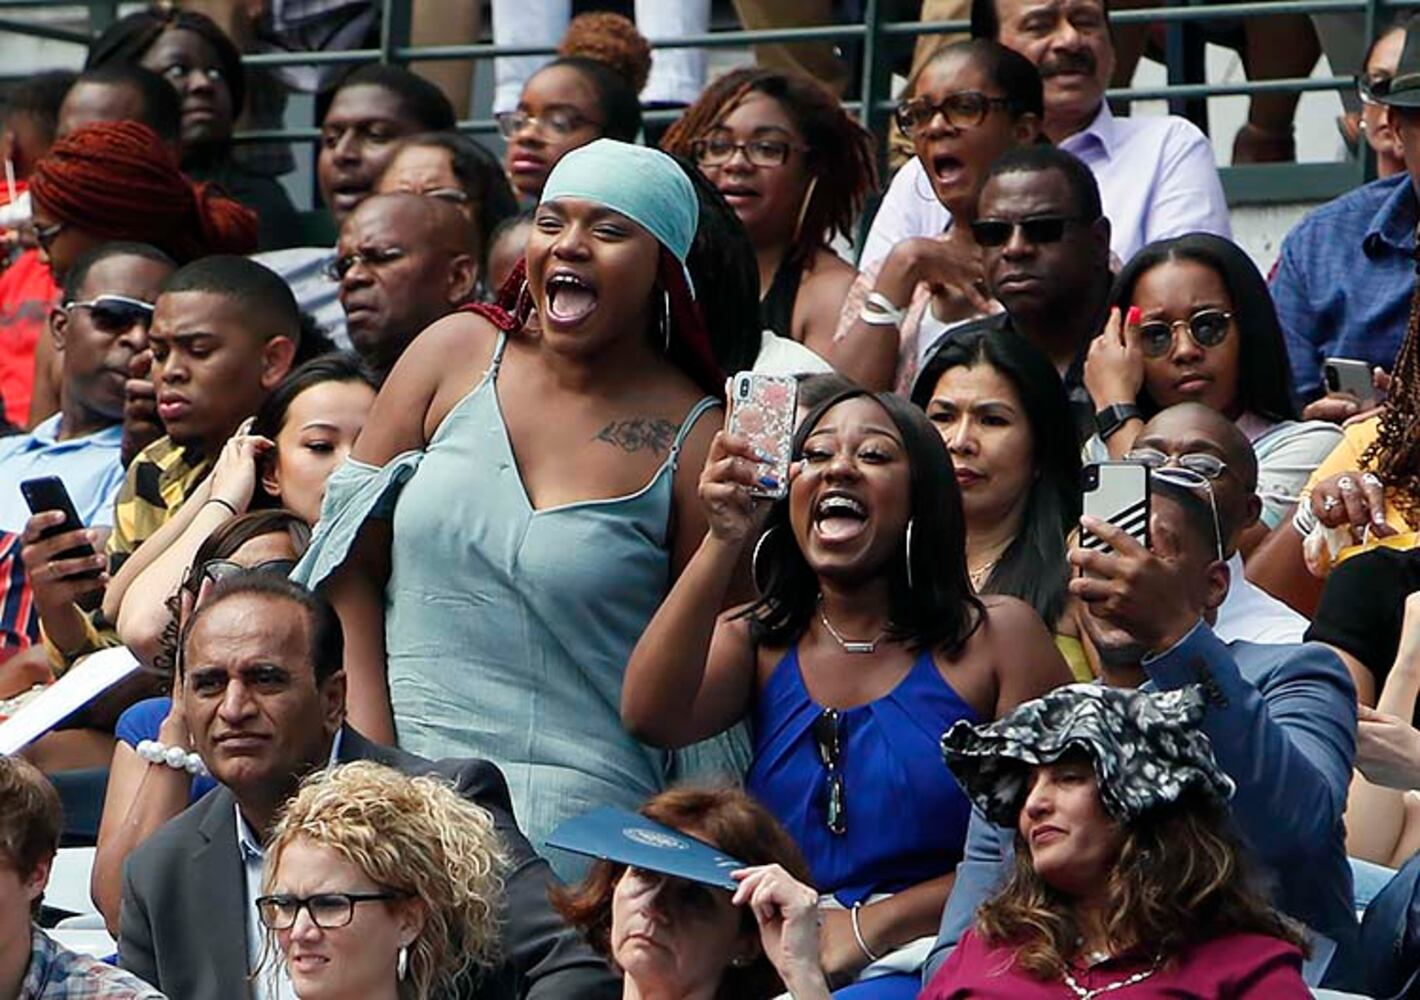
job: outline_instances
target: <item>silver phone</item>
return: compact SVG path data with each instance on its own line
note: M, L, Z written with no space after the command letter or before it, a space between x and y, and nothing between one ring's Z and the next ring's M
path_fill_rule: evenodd
M1378 402L1377 391L1374 385L1371 366L1367 362L1344 358L1325 358L1323 365L1324 382L1328 393L1335 394L1349 394L1355 397L1363 408L1370 408Z
M1083 513L1092 517L1107 522L1129 534L1145 548L1149 546L1150 484L1148 467L1136 462L1119 461L1087 464L1083 470ZM1083 531L1081 537L1081 547L1112 553L1112 547L1091 532Z

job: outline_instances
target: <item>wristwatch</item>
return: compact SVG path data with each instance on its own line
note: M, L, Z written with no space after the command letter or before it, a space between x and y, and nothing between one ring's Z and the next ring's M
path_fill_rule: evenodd
M1137 405L1130 403L1126 404L1112 404L1096 412L1094 419L1098 435L1102 441L1106 441L1128 421L1135 418L1142 419L1143 413Z

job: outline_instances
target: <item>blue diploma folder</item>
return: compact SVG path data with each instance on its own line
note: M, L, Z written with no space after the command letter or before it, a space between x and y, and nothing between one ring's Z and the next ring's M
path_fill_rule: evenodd
M562 823L547 839L547 845L563 850L669 875L733 891L739 885L729 877L729 872L749 866L695 838L630 811L607 807L598 809Z

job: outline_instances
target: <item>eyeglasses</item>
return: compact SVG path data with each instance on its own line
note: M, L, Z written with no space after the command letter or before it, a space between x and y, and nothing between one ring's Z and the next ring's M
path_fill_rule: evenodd
M1158 449L1145 447L1134 449L1127 453L1126 460L1144 465L1152 470L1163 469L1171 464L1202 476L1209 480L1216 480L1229 471L1227 464L1222 460L1211 454L1200 452L1171 455Z
M41 249L48 253L53 242L67 226L64 222L57 222L47 226L35 226L34 230L37 243Z
M155 305L142 300L118 294L102 294L89 301L72 301L64 304L63 309L67 312L78 309L88 310L93 327L105 333L115 334L128 331L137 325L150 326Z
M937 115L941 114L949 126L958 129L980 126L993 106L1009 107L1010 102L1007 98L991 96L978 91L959 91L945 95L941 101L935 103L923 96L900 103L894 112L895 119L902 132L911 137L926 129Z
M1211 481L1203 475L1183 467L1151 468L1150 474L1152 478L1192 492L1202 491L1207 495L1211 512L1216 552L1219 561L1225 561L1221 530L1214 490Z
M282 894L260 896L256 900L260 921L270 930L287 930L293 926L301 909L306 909L312 922L319 928L328 930L348 926L353 918L355 904L364 902L385 901L403 898L404 894L391 891L363 893L324 893L306 897Z
M1185 327L1195 344L1201 348L1211 348L1225 341L1231 327L1232 313L1217 309L1203 309L1195 313L1186 320L1169 321L1155 320L1140 324L1138 330L1142 352L1149 358L1159 358L1168 354L1174 343L1174 330L1180 326Z
M331 281L340 282L356 264L363 264L372 271L377 271L383 267L405 257L408 253L404 248L396 246L366 250L360 250L338 257L327 266L326 275Z
M758 139L738 144L725 136L697 140L692 143L690 149L695 162L702 167L720 167L732 160L736 152L740 152L752 166L767 168L781 166L786 163L791 150L808 151L809 147L780 140Z
M841 715L837 709L827 708L814 720L812 732L821 761L828 773L826 812L826 823L829 830L838 836L846 833L846 809L844 780L841 768L843 749Z
M537 117L520 110L497 113L495 117L500 134L506 139L511 139L528 127L548 131L557 136L566 136L586 126L601 127L602 123L594 121L571 109L565 108L552 108Z
M202 565L200 575L202 579L210 580L214 585L242 573L267 574L275 576L287 577L297 564L297 560L287 559L274 559L248 566L226 559L210 559Z
M1381 103L1379 99L1385 96L1391 84L1392 76L1384 72L1362 72L1355 75L1355 85L1358 96L1363 103L1374 105Z
M1016 231L1020 230L1027 242L1033 245L1053 244L1060 241L1071 223L1077 221L1076 217L1063 215L1041 215L1013 221L998 219L979 219L971 223L972 235L979 246L991 248L1003 246L1010 241Z

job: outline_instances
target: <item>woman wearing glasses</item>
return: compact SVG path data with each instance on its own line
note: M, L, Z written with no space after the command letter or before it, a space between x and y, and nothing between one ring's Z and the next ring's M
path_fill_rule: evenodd
M794 836L825 899L822 961L838 985L860 979L852 996L913 997L920 986L917 970L938 924L964 842L970 808L956 785L932 763L937 739L955 720L987 720L1071 678L1038 617L1020 600L974 595L966 570L961 497L940 437L922 413L894 395L853 389L830 398L805 417L794 439L795 469L786 498L772 504L762 536L752 490L761 488L756 457L743 439L717 434L699 488L710 530L636 646L627 669L622 701L622 719L636 736L659 747L684 746L752 718L755 746L746 786ZM737 567L751 543L761 600L718 616Z
M1085 366L1085 382L1098 412L1114 415L1085 447L1090 459L1127 457L1145 422L1160 410L1181 402L1200 402L1232 419L1252 443L1258 462L1257 492L1263 502L1261 527L1246 534L1240 546L1245 555L1290 513L1310 475L1340 441L1340 428L1322 421L1300 421L1281 330L1265 281L1243 249L1222 237L1198 233L1146 245L1119 273L1112 298L1113 310L1106 331L1092 343Z
M1057 647L1078 680L1089 680L1093 675L1082 646L1067 585L1066 538L1077 526L1080 513L1081 465L1068 401L1061 381L1049 359L1024 338L1011 331L980 328L944 336L929 352L912 389L911 401L924 410L948 448L961 497L966 529L966 561L973 589L979 594L1003 594L1023 599L1050 626Z
M917 237L899 242L880 264L859 275L847 297L828 359L844 373L868 387L909 389L922 354L949 326L1001 308L987 297L979 247L972 233L978 195L990 165L1006 150L1040 141L1043 110L1042 81L1033 63L994 41L975 40L944 46L920 70L911 94L896 110L897 123L911 140L936 198L952 215L946 232L936 237Z
M875 152L870 134L849 117L836 98L815 80L796 74L754 67L729 72L717 79L668 131L661 145L664 150L692 160L732 206L753 242L759 275L761 327L803 344L825 357L831 354L833 331L856 272L827 245L836 234L848 236L868 194L876 188Z
M504 852L491 815L434 777L412 777L372 762L356 762L313 775L285 808L268 845L263 892L256 900L257 913L267 932L267 960L258 974L275 987L275 962L282 962L299 1000L420 1000L456 996L478 969L490 966L500 953Z
M178 513L128 559L112 582L120 638L141 660L152 663L164 648L162 637L170 619L166 598L177 590L194 555L214 530L251 510L280 506L313 527L318 518L327 480L348 454L373 407L376 391L372 377L352 353L334 353L315 358L295 369L271 392L249 426L228 440L210 475Z
M112 933L117 934L123 862L156 829L215 786L191 752L185 723L169 696L140 700L121 714L115 727L116 743L110 768L91 879L91 895ZM249 570L287 574L305 550L311 533L307 523L286 510L267 510L247 514L230 520L203 539L184 576L181 587L164 601L165 624L161 636L161 651L153 657L153 666L172 677L180 620L190 613L205 586L231 573Z

